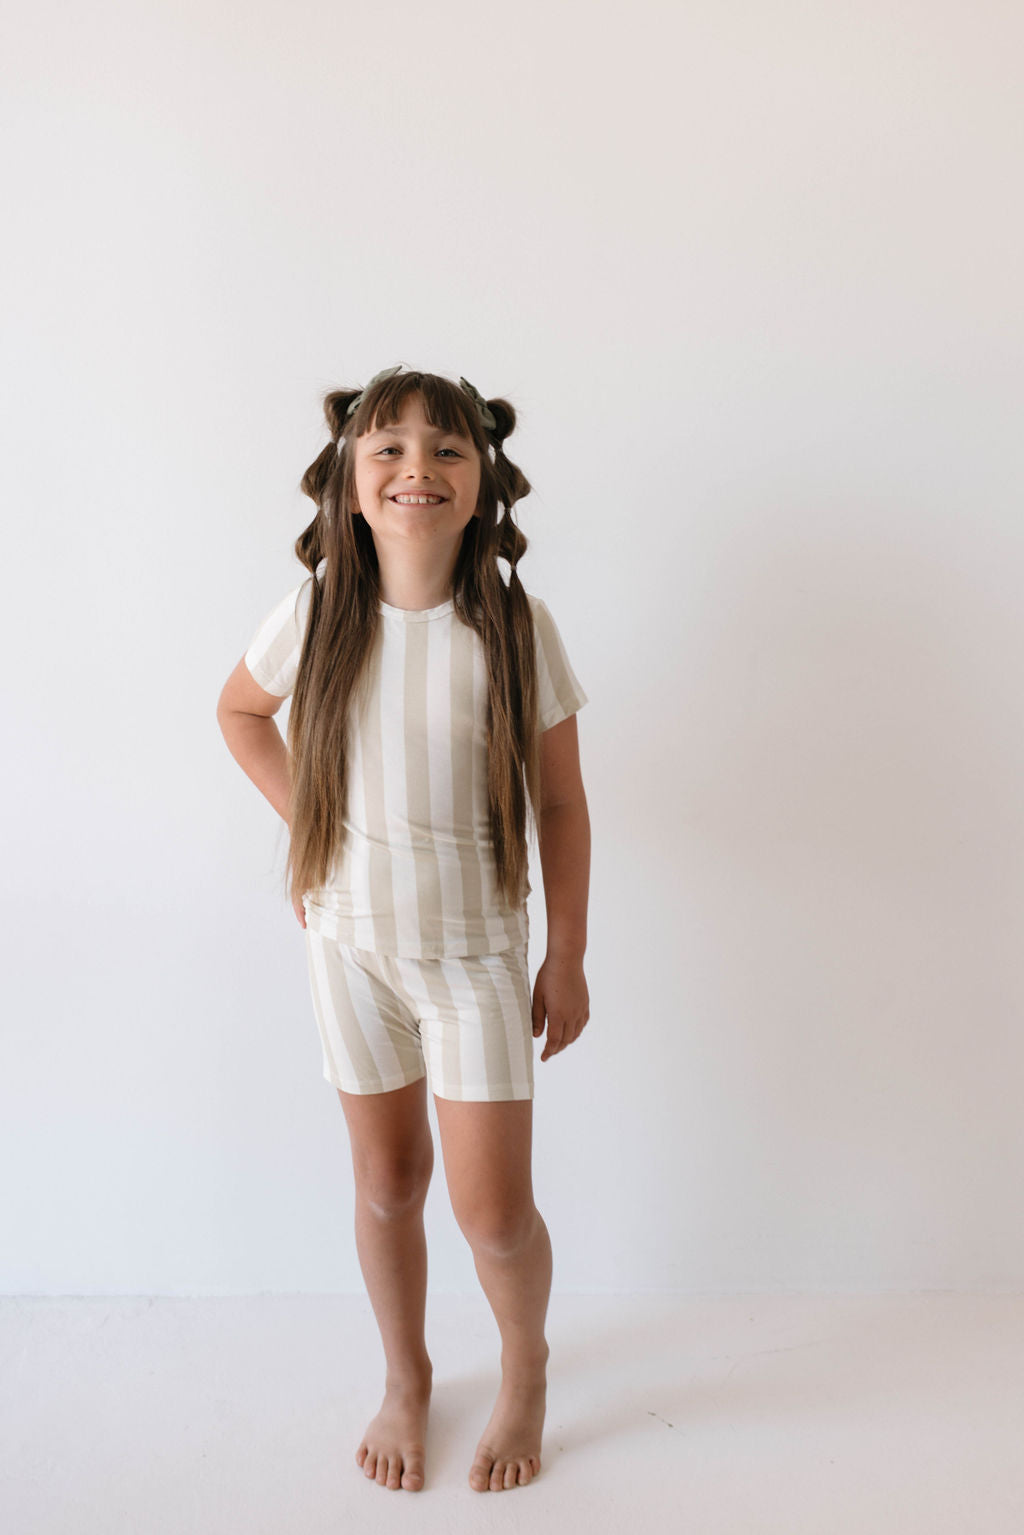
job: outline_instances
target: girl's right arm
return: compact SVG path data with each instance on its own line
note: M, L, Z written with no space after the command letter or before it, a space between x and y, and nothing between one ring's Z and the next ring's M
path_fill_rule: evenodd
M267 692L255 682L242 658L225 684L217 705L217 719L229 749L243 770L283 819L288 823L290 781L290 753L272 717L286 700Z

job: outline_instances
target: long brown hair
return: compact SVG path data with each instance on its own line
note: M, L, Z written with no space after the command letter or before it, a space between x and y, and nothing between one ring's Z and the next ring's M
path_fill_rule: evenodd
M370 387L351 417L346 414L359 389L330 391L322 401L332 440L301 478L301 488L317 505L317 515L295 542L295 554L313 575L308 621L293 695L287 734L292 761L289 809L290 845L284 880L291 900L325 883L343 840L348 780L347 737L349 705L372 651L379 621L379 566L371 529L357 509L354 442L367 432L398 422L409 395L419 394L429 424L471 438L480 453L481 480L477 512L466 526L453 574L454 615L480 635L488 678L487 731L489 822L499 887L508 904L518 908L526 894L528 815L538 815L539 743L534 627L531 607L515 569L529 542L513 520L512 507L532 489L520 469L505 456L501 444L514 428L517 413L501 398L486 401L497 425L486 430L475 402L461 387L436 374L411 371L393 375ZM511 566L507 586L497 561L501 558ZM322 581L315 574L322 559L327 558Z

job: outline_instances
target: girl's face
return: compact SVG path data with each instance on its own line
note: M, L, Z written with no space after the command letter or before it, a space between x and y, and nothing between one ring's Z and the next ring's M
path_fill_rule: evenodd
M354 475L358 509L372 529L375 537L388 541L457 540L477 510L481 476L479 452L471 438L434 429L426 419L419 395L408 397L399 422L356 438ZM425 502L400 498L419 495L430 498Z

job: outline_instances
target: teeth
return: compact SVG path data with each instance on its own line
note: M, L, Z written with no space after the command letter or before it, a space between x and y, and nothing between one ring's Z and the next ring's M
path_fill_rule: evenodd
M439 504L444 498L436 496L427 496L399 495L391 498L401 504Z

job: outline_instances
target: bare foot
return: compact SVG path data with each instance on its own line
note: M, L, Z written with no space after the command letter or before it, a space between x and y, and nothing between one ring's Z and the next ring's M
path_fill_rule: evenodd
M543 1364L533 1371L503 1372L502 1384L489 1422L479 1443L469 1477L470 1486L476 1491L503 1490L528 1484L541 1470L540 1453L546 1402L546 1373Z
M388 1384L380 1411L369 1425L355 1457L367 1478L374 1479L379 1485L394 1489L420 1490L424 1485L425 1439L431 1387L429 1374L424 1381Z

